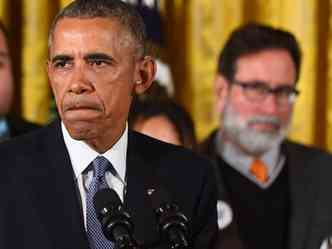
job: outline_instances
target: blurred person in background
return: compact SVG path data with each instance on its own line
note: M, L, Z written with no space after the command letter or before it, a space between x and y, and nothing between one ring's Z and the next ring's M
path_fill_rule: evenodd
M300 48L294 36L286 31L259 24L247 24L235 30L230 36L220 54L217 73L215 79L215 91L217 98L217 109L220 115L220 126L200 145L200 150L213 160L217 179L221 188L217 205L220 236L215 248L248 249L279 248L300 249L317 249L324 238L331 235L332 229L331 194L332 156L317 149L289 141L286 137L290 124L296 98L299 93L296 83L299 77L301 58Z
M177 145L181 145L187 148L195 150L196 148L196 140L194 124L189 113L184 108L168 97L165 89L156 82L154 82L152 89L142 97L141 96L137 97L133 103L130 113L129 120L129 126L133 129L146 135L159 139L159 140Z
M38 128L38 125L28 122L20 118L15 115L10 113L12 105L15 100L14 91L14 80L12 66L12 62L8 44L8 33L3 23L0 20L0 141L6 140L12 137L18 136Z

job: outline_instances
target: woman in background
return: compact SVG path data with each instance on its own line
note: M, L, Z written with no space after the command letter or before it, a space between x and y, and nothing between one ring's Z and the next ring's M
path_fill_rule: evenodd
M163 141L195 150L196 148L196 139L194 125L189 113L182 107L166 95L161 86L156 84L149 93L142 98L138 98L134 100L129 118L129 124L130 128L147 135Z

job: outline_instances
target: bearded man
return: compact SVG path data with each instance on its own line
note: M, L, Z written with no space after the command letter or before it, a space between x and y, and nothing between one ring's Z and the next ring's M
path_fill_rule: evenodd
M301 51L295 38L290 32L258 24L248 24L233 31L220 54L217 73L215 79L215 90L217 98L217 109L220 115L220 128L216 130L201 144L200 149L214 161L216 175L220 190L217 207L220 236L215 248L249 249L274 248L290 248L294 249L307 248L317 248L332 231L330 215L326 211L331 202L327 196L330 171L332 161L331 156L322 151L292 142L285 139L290 124L294 104L299 92L296 85L299 75L301 60Z

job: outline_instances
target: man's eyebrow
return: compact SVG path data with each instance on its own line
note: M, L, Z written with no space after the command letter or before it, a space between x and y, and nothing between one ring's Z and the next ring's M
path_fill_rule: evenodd
M57 61L65 61L72 60L74 59L70 56L66 55L63 55L59 54L61 55L57 55L52 58L51 61L53 63Z
M84 59L95 59L104 60L115 61L113 57L107 54L103 53L91 53L86 55L85 54Z

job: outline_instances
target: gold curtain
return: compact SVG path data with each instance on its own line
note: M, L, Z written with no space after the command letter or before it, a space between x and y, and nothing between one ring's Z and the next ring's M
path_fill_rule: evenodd
M322 97L327 100L326 101L326 109L325 107L326 113L326 129L327 147L331 152L332 150L332 100L331 96L332 90L332 36L331 38L332 32L332 15L330 15L326 18L328 18L328 25L327 30L328 30L326 38L326 50L324 54L323 55L327 56L326 64L326 68L328 68L325 80L326 84L326 89L325 94L322 94ZM328 13L332 13L332 3L330 3L330 5L325 8L330 12Z
M11 52L13 57L14 72L16 87L16 91L14 110L21 113L27 119L39 123L45 123L49 120L50 112L50 92L46 72L47 48L47 41L48 29L51 21L58 8L58 1L32 0L20 0L15 1L7 0L0 0L0 18L8 28Z
M1 1L0 4L0 16L2 20L5 25L8 25L8 18L9 20L8 13L8 2L6 1Z
M216 62L219 51L231 31L238 26L249 21L257 21L290 30L295 34L301 45L303 52L303 62L299 85L301 93L295 107L290 136L294 140L332 150L332 100L329 96L332 91L332 52L331 38L332 24L332 0L203 0L160 0L166 28L167 42L167 58L170 64L175 83L176 97L191 113L195 122L199 139L205 137L217 124L217 117L214 110L213 79L216 67ZM10 30L14 57L16 78L18 87L17 91L16 110L24 115L27 119L45 124L49 120L50 93L45 68L47 53L47 32L50 22L59 9L73 0L54 0L50 1L40 0L0 0L0 16Z
M48 120L50 104L50 97L47 77L45 73L47 57L47 33L51 17L51 13L48 11L40 11L43 10L47 10L50 6L49 1L31 0L23 0L23 16L24 24L23 31L22 68L22 113L28 120L32 120L40 123L44 123Z

